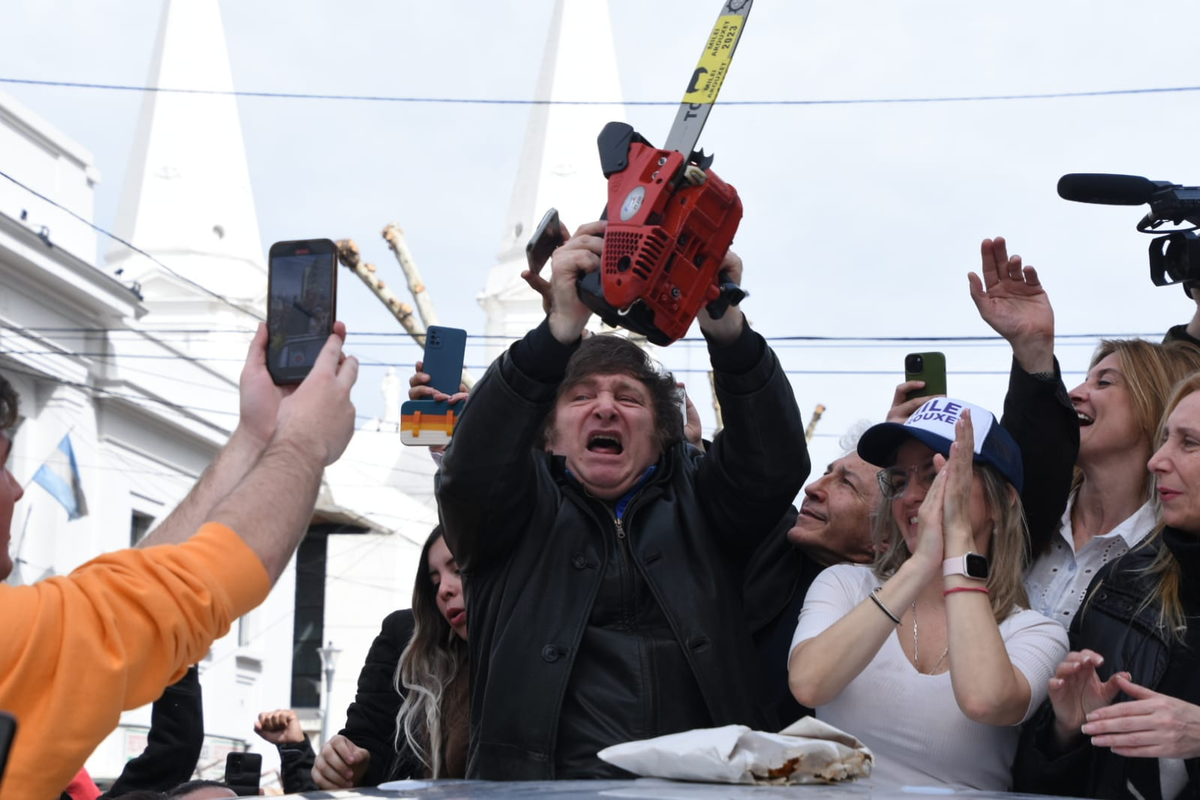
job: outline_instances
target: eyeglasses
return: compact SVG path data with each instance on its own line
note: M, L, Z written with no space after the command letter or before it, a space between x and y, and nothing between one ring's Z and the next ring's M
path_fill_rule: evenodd
M880 470L877 474L877 478L880 490L886 500L894 500L902 497L910 485L914 484L927 492L937 475L937 470L932 461L921 464L913 465L907 468L891 467Z

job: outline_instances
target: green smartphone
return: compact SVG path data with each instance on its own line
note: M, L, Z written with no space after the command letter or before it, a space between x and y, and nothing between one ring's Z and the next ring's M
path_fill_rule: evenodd
M911 391L905 397L909 400L919 397L932 396L943 396L947 394L946 366L944 353L939 352L926 352L922 353L910 353L905 356L905 381L917 380L924 381L925 385L922 389Z

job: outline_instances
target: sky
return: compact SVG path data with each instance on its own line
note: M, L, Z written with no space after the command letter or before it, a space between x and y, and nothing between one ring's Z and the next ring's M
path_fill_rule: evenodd
M745 260L746 314L781 355L806 420L818 402L826 407L811 448L818 471L838 453L838 436L859 418L881 419L902 376L905 352L945 351L950 394L1000 410L1010 355L1004 342L919 341L921 337L988 337L969 297L966 273L978 267L979 241L1000 234L1039 272L1056 310L1058 349L1068 388L1081 381L1097 334L1154 336L1191 316L1194 306L1178 288L1155 288L1148 278L1147 238L1133 229L1145 209L1070 204L1055 195L1056 180L1067 172L1114 172L1200 185L1194 152L1200 123L1200 91L1154 92L1084 97L943 102L860 102L1200 87L1200 62L1170 34L1193 21L1194 5L1178 0L1148 4L1095 0L1009 0L1003 3L757 0L702 142L718 174L738 188L746 212L733 247ZM403 227L444 324L482 334L484 316L476 301L499 244L530 107L521 104L409 103L241 98L238 102L263 243L307 237L353 238L395 287L403 281L379 232L388 221ZM241 90L440 98L528 100L532 98L553 5L551 0L420 3L374 0L221 3L235 87ZM162 5L160 0L8 0L0 5L0 78L145 85ZM709 0L609 0L624 100L659 102L627 108L628 120L651 141L662 141L719 7ZM0 83L0 88L90 150L102 178L96 190L96 224L112 230L141 101L137 93ZM363 416L381 414L380 378L389 363L405 374L419 350L406 340L365 334L398 331L398 325L356 277L340 271L339 315L353 331L348 347L365 363L354 398ZM663 362L689 384L712 432L703 345L683 340L662 353ZM466 363L482 373L482 347L471 344ZM799 341L790 337L840 337L834 341Z

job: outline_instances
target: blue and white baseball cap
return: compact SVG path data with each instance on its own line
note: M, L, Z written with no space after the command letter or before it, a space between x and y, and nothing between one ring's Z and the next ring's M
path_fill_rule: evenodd
M1023 464L1020 450L1012 436L1001 426L992 413L983 408L964 401L943 397L936 397L928 400L903 423L886 422L872 426L861 437L857 449L859 456L869 463L882 467L893 466L898 448L907 440L914 438L947 458L955 438L955 426L964 409L969 409L974 433L974 461L994 466L1020 493L1023 487Z

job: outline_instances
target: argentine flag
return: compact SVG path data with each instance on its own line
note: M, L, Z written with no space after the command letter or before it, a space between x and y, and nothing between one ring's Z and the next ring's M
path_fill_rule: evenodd
M41 486L65 508L71 521L88 514L79 471L68 433L36 473L33 480Z

